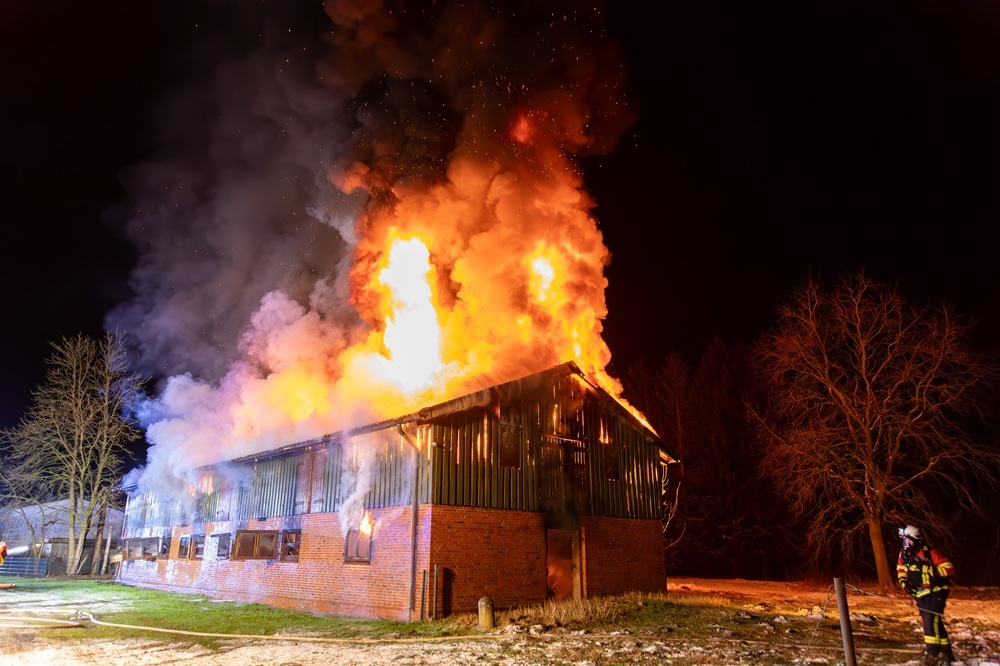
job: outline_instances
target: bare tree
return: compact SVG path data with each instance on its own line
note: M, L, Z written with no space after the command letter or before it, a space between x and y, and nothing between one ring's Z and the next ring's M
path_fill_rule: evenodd
M806 547L816 559L835 549L846 566L857 559L860 534L867 533L881 586L893 585L884 539L888 521L913 521L941 535L948 531L937 499L947 492L966 508L977 508L967 482L973 477L995 484L1000 457L995 450L977 444L969 429L984 402L984 391L995 377L995 369L971 350L966 341L969 326L948 305L916 307L905 301L894 286L876 282L863 271L843 278L829 289L810 277L779 312L779 322L758 344L754 363L771 390L769 413L756 410L753 416L772 444L765 464L770 475L790 500L793 512L808 523Z
M137 438L138 432L128 414L141 390L140 376L129 371L123 340L120 336L109 334L100 340L80 335L54 343L45 380L34 392L31 406L17 427L3 433L9 448L7 475L14 480L30 480L49 495L67 499L65 520L68 526L69 551L67 573L80 573L86 535L104 508L113 505L117 497L116 485L127 444Z
M31 548L29 556L39 558L41 546L45 540L45 532L48 527L58 521L57 509L49 503L53 498L50 492L41 482L41 471L36 469L22 468L7 456L0 463L0 506L6 507L0 514L0 538L6 538L9 542L12 537L3 535L5 530L15 534L27 534Z

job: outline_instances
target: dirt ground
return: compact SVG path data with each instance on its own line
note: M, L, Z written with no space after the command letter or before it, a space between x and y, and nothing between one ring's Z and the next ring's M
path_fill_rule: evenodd
M761 641L729 639L725 625L714 628L715 634L694 640L671 639L668 631L638 631L624 626L603 635L510 625L485 638L442 640L417 640L375 643L320 643L301 640L231 640L212 650L171 641L169 635L152 633L146 640L62 641L42 638L37 631L0 627L0 664L56 666L194 664L198 666L241 664L296 666L315 666L393 663L397 666L471 664L553 665L652 664L791 664L812 665L845 663L842 649L814 645L804 623L837 621L838 609L832 586L731 580L675 579L670 579L668 594L716 597L740 603L748 619L762 613L773 620L761 623ZM915 608L905 598L887 596L847 586L847 601L857 636L857 663L891 666L921 666L920 631ZM967 666L1000 665L1000 590L993 588L957 588L949 599L946 619L958 654ZM888 621L911 623L913 628L913 644L877 644L869 627ZM18 602L15 590L1 593L0 615L11 615ZM78 605L97 615L102 611L80 599ZM47 608L55 616L65 608ZM32 600L35 611L39 601L36 595Z

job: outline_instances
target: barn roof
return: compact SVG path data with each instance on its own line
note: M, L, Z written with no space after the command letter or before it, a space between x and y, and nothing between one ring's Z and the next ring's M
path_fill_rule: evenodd
M582 386L596 398L604 408L618 415L631 424L633 428L642 433L672 461L663 439L646 424L639 419L607 391L589 382L576 364L570 361L537 373L486 388L446 401L429 406L405 415L332 433L317 439L298 442L274 449L237 458L230 462L243 462L270 458L285 455L299 450L353 436L365 434L412 423L423 424L444 416L474 408L487 406L497 399L507 400L523 395L560 378L572 375L576 377Z

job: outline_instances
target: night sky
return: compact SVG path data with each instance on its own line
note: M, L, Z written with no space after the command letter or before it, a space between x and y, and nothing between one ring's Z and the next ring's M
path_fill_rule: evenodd
M655 365L673 348L693 362L711 337L749 341L774 321L776 308L810 271L829 277L864 266L878 279L898 282L903 293L916 301L947 300L978 321L975 341L984 349L1000 349L1000 272L997 267L1000 137L1000 8L993 2L658 2L659 14L648 14L650 3L615 2L607 14L607 34L618 39L627 59L630 98L638 115L611 155L583 159L585 179L612 262L608 268L606 338L613 352L612 375L641 359ZM130 295L128 277L139 254L120 231L129 209L129 171L162 148L165 94L211 75L221 55L253 48L253 23L236 21L241 3L190 2L152 3L112 2L66 3L60 9L30 0L14 0L0 14L0 193L5 364L0 377L0 426L14 426L43 371L49 341L64 335L101 332L107 313ZM281 18L304 32L326 20L317 6ZM251 14L259 17L262 3L245 3Z

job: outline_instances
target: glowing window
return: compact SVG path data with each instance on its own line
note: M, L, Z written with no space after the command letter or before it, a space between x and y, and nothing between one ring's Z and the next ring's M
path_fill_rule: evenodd
M511 423L502 422L499 424L500 432L500 466L517 468L521 468L522 429L519 425Z
M366 511L357 530L349 530L345 543L345 562L370 562L371 558L371 540L373 529L373 525L369 514Z
M350 562L371 562L371 539L370 535L358 530L350 530L347 535L346 546L345 561Z
M621 477L621 472L619 451L619 447L612 444L603 444L600 446L602 454L602 459L606 480L620 481Z

